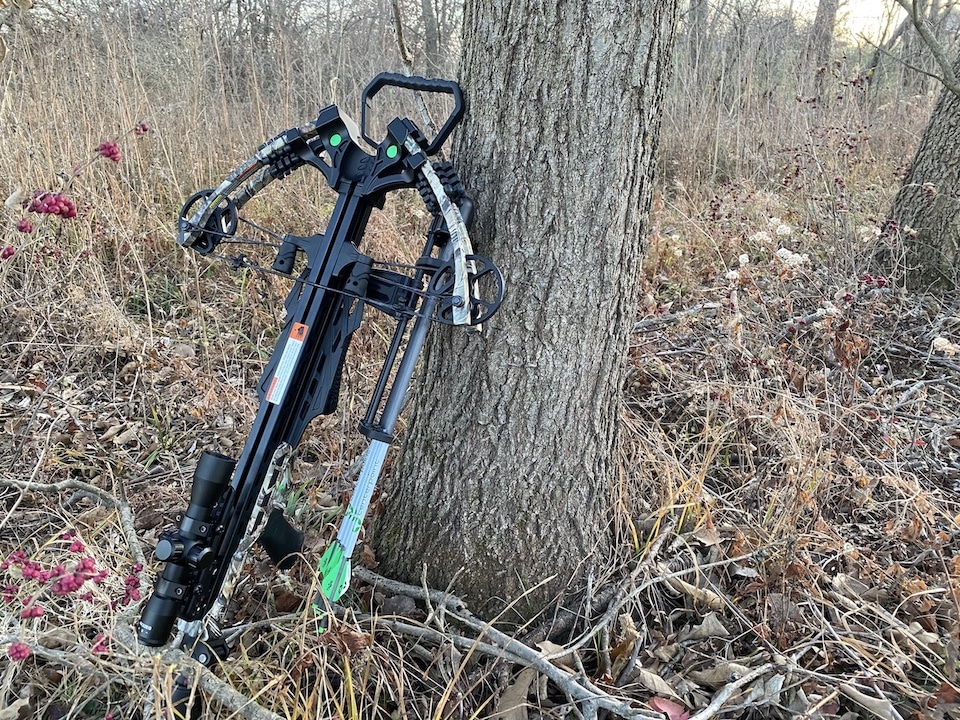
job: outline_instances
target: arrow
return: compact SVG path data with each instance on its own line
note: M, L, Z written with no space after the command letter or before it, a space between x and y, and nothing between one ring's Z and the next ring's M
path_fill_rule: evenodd
M350 583L351 571L351 558L378 478L389 446L385 441L373 440L368 449L361 471L359 480L350 501L336 539L327 549L321 558L318 569L321 581L319 593L313 604L314 610L319 614L324 614L328 611L329 603L337 601L346 591Z

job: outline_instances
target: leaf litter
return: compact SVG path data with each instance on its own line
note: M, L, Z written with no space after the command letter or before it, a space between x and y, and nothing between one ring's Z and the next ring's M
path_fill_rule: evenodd
M652 269L644 281L653 304L643 308L635 323L623 412L623 506L613 519L619 548L592 593L567 596L537 624L512 631L534 654L510 652L452 611L440 612L413 587L385 591L382 578L357 583L362 608L322 643L302 632L304 603L311 595L312 561L281 575L260 563L250 569L237 619L251 627L242 669L230 667L226 678L238 692L281 716L295 707L336 707L350 682L360 682L362 716L554 718L578 713L671 718L949 718L958 716L960 461L960 367L952 351L960 330L958 299L915 297L818 266L807 257L788 266L773 254L768 261L739 262L736 273L719 271L677 301L664 274ZM34 334L40 311L18 307L2 330L4 376L0 382L0 496L7 511L0 532L4 555L21 546L40 554L65 527L77 528L119 569L130 560L133 540L147 548L182 505L200 438L226 452L239 446L255 406L252 393L276 317L251 306L238 327L232 307L188 299L159 329L147 327L108 302L65 306L51 287L41 323L63 330L53 346ZM363 450L353 432L370 372L349 368L342 413L314 422L304 439L293 484L302 489L295 503L311 549L326 546L354 479L353 459ZM117 648L108 659L89 652L97 632L130 622L117 612L91 613L73 615L75 643L54 649L36 642L36 662L21 688L32 712L78 702L50 683L50 669L75 674L81 688L100 666L115 695L132 697L152 680L142 658ZM360 329L353 350L360 358L377 358L382 331ZM119 492L131 506L135 539L116 508L100 500ZM281 290L268 280L252 279L246 288L279 301ZM574 685L613 700L593 710ZM235 286L231 275L213 273L218 293ZM123 661L141 669L124 677L110 667ZM70 653L82 653L84 670L65 667ZM368 548L361 564L373 569L377 561ZM286 660L292 643L300 654L293 666ZM8 639L19 621L5 619ZM197 341L202 326L218 332ZM285 676L290 687L263 680Z

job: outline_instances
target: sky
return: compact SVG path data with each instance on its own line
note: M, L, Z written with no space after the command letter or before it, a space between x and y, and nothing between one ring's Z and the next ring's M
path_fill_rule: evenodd
M885 30L888 35L903 16L903 11L894 0L840 0L837 34L854 43L862 42L860 35L875 43L882 38ZM793 5L804 15L812 20L816 12L817 0L793 0Z
M884 29L888 35L904 15L903 10L892 0L842 0L838 17L838 21L843 24L845 30L855 38L859 35L863 35L875 43L882 37Z

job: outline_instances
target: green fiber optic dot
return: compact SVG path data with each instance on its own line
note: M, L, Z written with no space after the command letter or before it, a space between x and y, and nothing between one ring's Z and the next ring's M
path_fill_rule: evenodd
M390 145L386 150L387 157L392 159L397 157L399 150L398 146L394 145Z
M329 142L332 146L336 147L340 145L343 139L339 133L335 133L330 136Z

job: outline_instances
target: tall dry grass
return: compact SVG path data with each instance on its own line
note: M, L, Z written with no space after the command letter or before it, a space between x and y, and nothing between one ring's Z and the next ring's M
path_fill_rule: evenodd
M645 556L660 528L676 522L677 536L666 570L688 572L703 562L740 558L694 577L723 601L739 637L722 648L729 660L759 646L777 649L806 667L809 655L843 656L848 680L886 661L915 621L929 622L912 605L919 575L906 571L883 580L894 629L866 651L856 645L874 608L843 611L856 628L836 631L834 609L851 598L817 573L830 557L861 584L885 571L876 526L909 547L929 540L932 562L952 560L935 547L937 533L957 530L939 502L949 480L923 484L918 439L948 465L950 383L929 393L921 356L877 350L913 334L919 344L950 312L862 284L881 220L932 106L932 94L905 90L893 72L868 86L861 75L866 55L849 50L829 72L830 100L811 104L802 94L802 23L751 15L734 47L722 23L714 29L713 55L694 67L681 50L664 114L658 190L624 414L625 446L617 516L626 563ZM3 28L7 54L0 63L0 196L64 193L78 205L76 219L31 215L14 198L0 214L0 247L16 251L0 264L0 473L18 481L84 482L130 501L132 517L69 486L52 496L6 484L0 495L0 557L22 547L46 567L89 555L109 575L88 600L49 599L58 612L26 623L0 606L0 641L28 637L42 662L28 667L4 658L3 692L9 704L19 692L36 717L135 717L148 690L162 694L172 680L165 666L146 667L115 632L136 605L129 588L151 584L144 554L187 490L191 461L204 442L236 449L254 410L253 387L279 328L283 283L210 265L175 246L175 217L185 197L218 181L266 139L335 101L355 118L360 89L376 72L400 69L390 23L371 3L342 6L322 23L312 22L305 7L255 20L186 1L155 8L93 6L64 16L33 11ZM469 652L390 639L368 647L373 621L324 645L289 605L313 580L307 572L252 584L241 614L253 630L223 675L240 692L284 717L385 717L397 707L418 718L465 710L481 716L506 682L501 669L480 670ZM353 429L378 369L387 332L373 321L355 339L339 414L316 422L303 442L294 500L317 551L329 540L360 444ZM303 233L320 227L332 197L319 178L303 174L268 192L253 216L274 227ZM402 259L421 227L403 201L373 218L369 241L389 259ZM622 607L635 617L681 618L702 607L675 588L648 590ZM951 675L935 651L925 647L910 657L929 675L925 686L906 670L883 675L910 703ZM888 422L887 396L919 418L907 428ZM634 656L673 681L679 669L638 650ZM652 619L642 637L652 648L671 633ZM846 330L818 314L828 302L843 308ZM104 140L120 144L119 163L96 153ZM809 261L789 268L776 254L784 247ZM88 551L70 551L64 532L77 532ZM948 589L957 571L945 571L934 579ZM23 216L37 225L31 234L15 230ZM855 553L870 557L857 577Z

